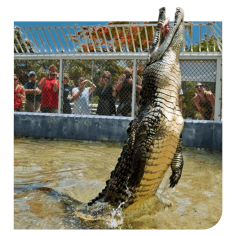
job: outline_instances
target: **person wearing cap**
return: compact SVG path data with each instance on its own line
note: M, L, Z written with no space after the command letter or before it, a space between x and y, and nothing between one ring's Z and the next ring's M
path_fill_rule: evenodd
M49 68L49 73L45 76L47 77L42 77L39 83L38 87L41 91L42 89L41 104L41 112L44 113L58 113L58 98L59 82L57 79L57 73L58 71L55 65L51 65Z
M195 89L196 93L194 99L195 104L197 108L200 113L203 120L213 120L214 118L214 112L215 98L212 92L206 90L205 86L203 83L199 83L199 82L195 85Z
M117 109L117 116L130 116L131 114L132 95L133 71L131 68L126 68L124 72L126 74L121 75L118 81L117 88L116 86L117 95L119 98L119 105ZM142 81L141 79L137 74L136 79L136 105L138 106L139 99L139 95L142 88Z
M38 83L36 74L34 71L30 71L28 74L30 81L25 84L24 86L26 95L26 99L25 110L27 112L38 112L40 111L41 97L41 91L38 87Z

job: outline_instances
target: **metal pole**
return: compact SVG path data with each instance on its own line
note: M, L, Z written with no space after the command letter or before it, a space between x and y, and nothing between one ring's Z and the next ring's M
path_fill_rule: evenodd
M92 74L91 72L92 76L91 77L92 83L94 83L93 80L93 76L94 78L93 73L94 65L94 61L92 59ZM93 92L93 88L92 90L92 101L93 99L94 93Z
M59 94L58 109L58 113L60 113L58 114L63 113L63 95L64 85L63 81L64 83L63 68L63 59L60 59L60 68L59 83Z
M133 80L132 95L132 105L131 116L134 117L135 117L136 100L136 79L137 71L136 67L137 61L136 59L133 59Z
M214 121L220 121L221 119L221 102L222 96L221 92L222 80L221 66L222 60L221 62L221 57L218 57L217 60L217 64L216 79L215 96L215 108L214 117Z
M222 88L223 84L222 86L223 82L222 67L222 57L219 58L220 64L219 62L220 68L220 89L219 87L220 91L220 99L219 97L220 101L220 121L221 121L223 120L222 115L223 114L222 109L223 109L222 107L223 101Z

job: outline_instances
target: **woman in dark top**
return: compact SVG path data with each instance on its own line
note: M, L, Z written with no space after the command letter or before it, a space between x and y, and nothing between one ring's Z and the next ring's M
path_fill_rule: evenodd
M68 84L69 80L69 78L66 74L64 77L64 86L63 103L63 113L66 114L70 114L72 113L71 106L71 100L73 99L72 95L72 91L73 87L72 86Z
M115 103L115 99L112 94L113 93L113 89L111 83L111 75L109 71L105 71L102 76L104 85L99 92L98 97L99 95L99 98L97 112L98 115L109 115L107 116L115 115L116 113Z

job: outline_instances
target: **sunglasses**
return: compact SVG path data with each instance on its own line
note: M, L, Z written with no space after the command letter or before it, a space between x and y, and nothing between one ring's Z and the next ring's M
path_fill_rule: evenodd
M126 75L126 79L128 79L133 75L128 73L127 73Z
M14 82L15 81L18 79L14 78Z
M109 79L110 81L110 78L105 76L101 77L104 79Z
M55 76L57 74L53 73L50 73L50 76Z
M203 87L203 85L196 85L195 88L199 88Z

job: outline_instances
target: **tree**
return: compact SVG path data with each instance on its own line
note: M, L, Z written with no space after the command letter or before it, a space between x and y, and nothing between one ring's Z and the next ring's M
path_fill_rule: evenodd
M69 39L72 41L81 43L82 49L79 49L78 52L118 52L125 51L123 52L134 51L147 51L152 40L153 35L152 26L145 26L148 22L144 22L143 21L143 25L137 25L137 22L109 22L108 25L110 26L101 26L96 29L95 27L84 27ZM150 24L158 22L149 22ZM129 24L129 26L126 25Z
M23 40L22 33L21 34L20 29L19 27L15 27L14 30L14 45L15 45L14 49L14 53L17 53L18 50L18 53L27 53L27 49L28 49L30 53L34 53L32 46L33 45L31 41L27 39L25 40Z
M208 35L204 34L204 39L201 40L201 47L199 42L193 45L193 52L199 52L199 48L201 48L201 52L207 52L207 45L208 43L208 48L209 52L213 52L214 50L214 44L215 46L215 50L216 52L220 52L221 51L218 46L217 41L213 35L210 35L207 41L207 36ZM191 45L187 45L186 43L185 47L185 51L187 52L191 52ZM221 43L222 45L222 38L218 38L218 39Z
M39 81L39 79L40 79L48 73L48 69L51 64L52 64L56 65L59 70L59 60L14 60L14 73L16 73L18 75L20 83L21 83L24 85L29 80L28 73L31 71L35 71Z

